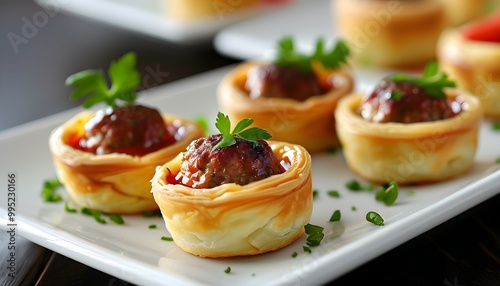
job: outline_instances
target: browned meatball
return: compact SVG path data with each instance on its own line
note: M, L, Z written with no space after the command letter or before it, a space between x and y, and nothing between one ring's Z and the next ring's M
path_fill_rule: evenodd
M85 135L76 142L76 148L99 155L113 153L122 153L140 156L155 151L171 144L176 141L174 137L175 130L169 130L159 112L155 109L139 105L133 106L126 106L115 108L108 108L97 112L95 116L85 125Z
M461 111L460 105L453 101L445 98L438 98L427 95L424 89L408 82L395 83L389 80L381 80L371 93L364 98L359 110L362 117L368 121L377 122L392 122L409 123L433 121L449 118L454 116Z
M314 73L310 72L305 72L294 66L284 67L271 64L258 67L249 71L247 75L247 80L245 84L245 89L251 98L267 97L289 98L301 101L303 101L314 95L318 95L325 94L328 90L323 87L319 82Z
M255 181L261 180L273 175L283 173L285 170L266 141L260 140L258 145L254 146L252 142L238 138L236 138L236 144L228 147L214 149L214 146L222 139L222 135L219 134L195 140L188 147L183 157L180 171L177 178L179 183L195 188L211 188L228 183L235 183L241 185L245 185Z

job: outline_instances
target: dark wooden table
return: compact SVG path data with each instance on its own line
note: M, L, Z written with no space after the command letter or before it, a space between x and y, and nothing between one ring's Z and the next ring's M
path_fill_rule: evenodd
M129 51L136 51L138 55L138 67L142 74L148 73L147 67L159 66L161 71L168 73L153 83L143 84L143 89L170 82L219 67L238 62L217 54L209 43L185 46L179 44L162 42L108 26L59 13L49 16L47 21L23 37L25 41L15 38L12 33L21 36L29 31L23 26L44 11L31 0L6 0L0 2L0 97L0 130L10 128L78 105L68 99L69 89L64 86L64 80L70 74L91 67L106 69L110 61ZM335 285L441 285L445 286L500 285L500 194L489 200L426 232L331 282ZM17 281L8 278L5 274L0 277L1 285L127 285L131 284L87 266L19 237L17 241L20 265L17 269ZM3 231L0 235L2 243L2 265L6 260L7 235ZM0 273L6 273L3 265Z

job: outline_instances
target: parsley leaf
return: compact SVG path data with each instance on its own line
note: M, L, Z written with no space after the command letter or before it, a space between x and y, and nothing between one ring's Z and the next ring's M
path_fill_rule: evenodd
M111 107L116 107L120 101L130 105L134 104L137 97L135 90L140 82L140 73L135 69L136 61L136 56L134 52L129 52L119 59L111 63L108 72L109 77L111 80L111 85L109 88L102 70L87 70L79 72L69 76L66 80L66 85L74 87L74 90L69 97L74 100L87 97L83 104L83 108L89 108L98 103L102 102Z
M396 83L406 82L410 82L416 86L423 88L429 96L441 99L445 99L446 97L444 90L445 87L456 87L456 83L448 78L447 74L439 71L438 63L434 61L427 63L425 68L421 77L400 73L395 74L387 76L386 79L393 81ZM394 94L396 100L400 98L402 94Z
M245 129L250 126L254 121L253 119L246 118L237 123L237 124L231 133L231 123L229 117L221 112L219 112L216 120L215 126L219 130L223 137L221 141L214 147L215 149L219 148L228 147L236 143L236 137L252 142L255 146L259 145L258 140L266 140L272 137L266 130L260 128L254 127Z
M280 66L296 66L307 72L312 72L312 62L319 62L324 68L331 69L338 69L342 64L347 63L347 59L350 54L349 46L342 40L338 41L334 47L330 50L325 50L324 40L320 38L317 40L314 52L310 55L303 54L296 51L293 39L292 37L284 37L278 44L278 53L274 62L276 64Z

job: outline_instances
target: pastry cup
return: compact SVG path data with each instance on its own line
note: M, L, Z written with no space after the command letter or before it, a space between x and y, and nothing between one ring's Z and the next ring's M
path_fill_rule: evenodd
M169 19L180 21L187 21L200 20L212 17L218 17L218 19L222 20L229 15L245 11L248 8L256 6L260 4L260 0L249 0L227 1L220 1L220 2L204 0L164 0L164 10Z
M461 31L468 26L463 26L459 28L445 30L442 35L438 44L438 60L441 69L447 72L452 79L456 81L458 87L464 89L478 97L483 105L485 112L485 116L493 118L500 118L500 43L475 41L464 38Z
M352 51L351 59L354 64L364 66L374 66L392 68L410 68L423 66L429 61L435 59L435 47L440 34L446 25L446 17L444 5L441 1L430 0L412 1L387 1L365 0L332 0L335 25L341 37L349 43Z
M378 123L367 121L360 116L357 110L362 101L363 95L358 93L351 94L340 102L335 114L337 119L337 129L342 145L343 154L350 169L365 179L377 183L395 181L401 184L430 183L451 178L469 170L473 165L477 145L479 129L483 114L481 104L476 97L456 89L447 90L447 96L466 101L463 105L464 110L454 117L438 121L417 123Z
M352 74L350 69L346 67L340 69L332 74L336 88L325 94L313 96L302 102L293 99L283 98L264 98L252 99L243 88L246 81L248 71L265 63L251 62L246 62L239 65L222 80L219 86L217 95L219 108L229 116L232 122L238 122L244 118L253 118L255 126L265 129L272 135L272 140L288 142L304 146L311 153L321 152L333 147L338 147L339 144L335 128L335 120L333 114L339 99L352 91L354 83Z
M179 152L183 151L192 140L204 136L203 130L196 124L187 120L171 116L164 116L165 121L181 127L176 137L177 141L173 144L161 149L143 156L133 156L125 154L114 153L102 155L97 155L76 149L67 144L68 140L74 136L82 135L84 131L84 125L95 113L85 110L57 128L50 134L49 145L59 178L64 185L71 199L79 205L109 213L130 214L159 209L150 192L150 181L154 174L155 168L176 156Z
M175 243L186 252L199 256L216 258L259 254L280 249L292 243L304 233L304 226L309 222L312 211L312 192L311 159L309 153L301 146L282 142L268 141L277 158L291 165L284 173L276 175L242 186L235 184L226 184L210 189L195 189L179 184L169 184L165 178L170 174L175 175L179 172L182 154L158 168L152 180L152 193L162 212L166 227L172 236Z
M446 11L447 20L448 26L458 26L466 23L472 21L476 20L486 15L487 8L488 2L487 0L440 0L444 3Z

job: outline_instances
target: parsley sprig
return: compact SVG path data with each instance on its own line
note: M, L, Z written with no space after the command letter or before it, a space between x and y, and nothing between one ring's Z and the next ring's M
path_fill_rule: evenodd
M134 104L137 97L136 88L140 82L140 73L135 69L136 61L136 56L134 52L129 52L117 60L111 63L108 72L111 83L110 88L102 71L93 69L81 71L70 76L66 79L66 85L74 87L74 90L69 97L74 100L87 97L83 104L83 108L89 108L98 103L102 102L111 107L115 107L121 102L130 105Z
M221 141L213 147L216 148L214 149L227 147L236 144L236 137L252 142L254 146L258 146L259 144L258 140L266 140L272 137L266 130L260 128L254 127L246 129L249 126L255 121L248 118L242 119L234 128L231 132L231 123L229 117L223 113L219 111L216 121L215 125L222 135L223 137Z
M319 62L324 68L331 69L338 69L342 64L346 63L350 52L348 45L342 40L338 41L334 47L330 50L325 50L324 40L320 38L317 40L314 52L310 55L299 53L295 48L294 42L292 37L286 37L278 42L278 53L274 62L279 66L297 66L304 71L308 72L312 72L312 62Z
M424 89L429 96L441 99L445 99L446 97L444 90L445 87L456 87L456 83L452 80L449 79L447 74L439 70L438 63L433 61L427 64L421 77L419 77L402 73L398 73L393 75L390 75L385 79L393 81L396 83L409 82L415 85ZM400 98L401 94L392 95L396 100Z

